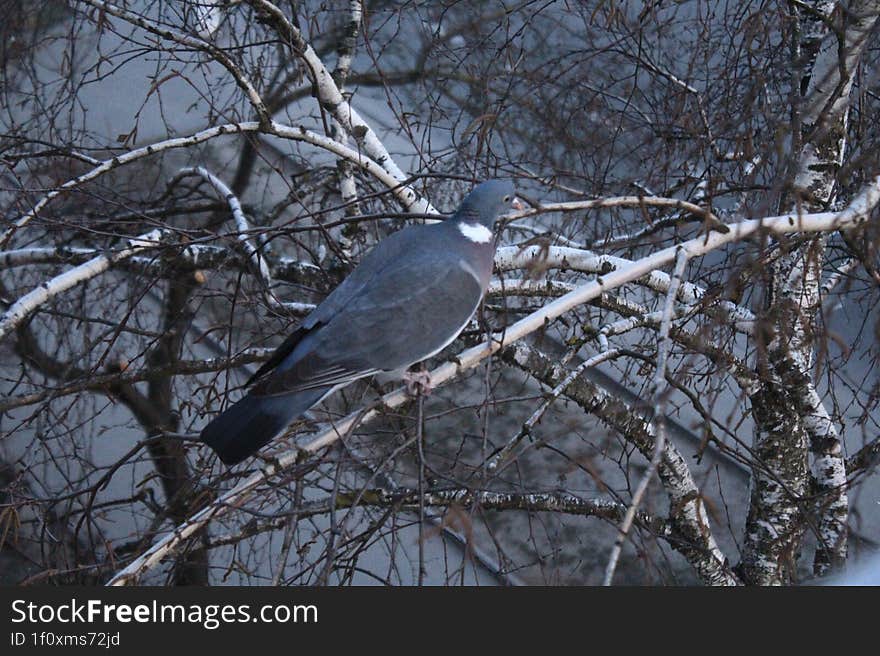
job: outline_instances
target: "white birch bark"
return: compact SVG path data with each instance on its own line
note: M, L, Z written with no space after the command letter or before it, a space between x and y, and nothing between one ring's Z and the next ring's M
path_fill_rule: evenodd
M820 302L821 274L827 237L823 234L806 245L780 257L772 266L771 311L775 318L774 337L766 347L772 374L752 399L757 429L755 449L763 464L753 469L753 487L742 565L749 581L760 584L776 584L790 582L795 568L804 521L805 500L810 492L808 452L812 460L812 473L819 497L819 543L814 562L814 572L821 575L845 563L847 548L847 512L846 475L840 438L809 379L813 361L813 324ZM799 165L794 181L795 211L820 211L835 200L837 172L845 154L849 97L854 75L869 33L880 14L880 4L875 0L853 0L839 3L812 2L801 11L802 43L809 49L818 46L801 112L795 111L802 121L800 132L792 136ZM835 28L829 31L823 17Z
M13 303L0 318L0 341L41 306L60 294L95 277L108 270L111 266L148 248L154 248L162 244L162 240L170 234L168 230L155 229L140 236L125 240L125 247L111 254L98 256L45 282Z
M329 71L312 47L305 39L298 28L290 21L278 6L267 0L244 0L267 19L307 66L321 105L334 119L352 135L364 152L401 184L405 183L408 177L398 166L375 132L343 96ZM407 188L405 204L415 212L422 213L438 213L427 200L418 197L414 190Z
M350 104L350 94L345 93L345 83L349 73L354 56L362 13L362 0L349 0L348 17L344 28L344 32L337 49L337 59L336 66L332 73L332 77L341 94ZM337 161L337 167L340 178L340 190L342 201L345 206L345 215L350 216L356 215L360 212L357 201L357 190L352 166L350 162L344 158ZM331 137L344 145L348 145L348 132L351 128L346 129L335 117L331 121Z
M164 151L192 146L225 135L249 132L262 132L291 140L305 142L348 160L389 187L408 211L418 212L423 205L414 190L401 183L377 163L362 153L302 127L294 127L274 122L266 126L254 121L226 124L206 129L185 137L173 138L147 145L107 159L88 171L67 181L41 198L32 209L21 216L0 237L0 248L6 248L17 231L29 223L54 199L65 193L120 167Z
M843 211L806 215L789 214L765 219L756 219L730 225L727 233L715 232L663 250L580 286L510 326L502 333L495 334L486 342L463 351L453 360L440 365L430 373L432 385L441 386L503 348L544 327L546 323L610 290L638 279L675 259L681 249L685 250L689 259L701 256L725 245L751 236L758 232L781 233L842 229L862 225L880 200L880 176ZM109 585L135 584L141 577L214 519L245 503L268 479L333 444L355 427L378 416L378 406L371 409L360 409L335 423L304 446L281 452L262 470L252 475L157 541L145 552L137 557L111 579ZM709 582L736 583L736 578L727 572L715 553L710 553L709 569L700 575ZM705 511L684 502L694 500L686 493L679 499L681 508L689 508L687 524L707 527L703 520ZM381 407L395 409L409 398L405 389L399 389L381 397ZM687 464L680 456L669 460L668 466L678 479L685 480L691 476ZM667 491L673 489L663 481Z
M667 440L659 440L653 425L632 408L590 381L580 377L568 385L564 394L618 432L629 441L651 462L656 458L658 472L669 501L669 514L667 522L672 532L671 545L687 559L704 582L710 585L738 585L738 580L728 567L726 558L713 537L702 496L686 462L674 445ZM564 367L536 349L520 342L511 348L510 359L544 384L552 387L561 383L570 372ZM635 513L636 505L631 505L627 511Z
M667 441L665 412L667 396L663 393L667 386L666 375L669 353L672 343L670 335L677 293L681 283L687 263L686 251L682 250L677 251L676 262L662 313L655 371L651 386L652 416L650 425L653 430L655 443L653 446L648 468L640 479L618 532L605 573L603 585L607 586L611 585L624 542L649 484L662 461ZM720 552L715 544L714 551Z

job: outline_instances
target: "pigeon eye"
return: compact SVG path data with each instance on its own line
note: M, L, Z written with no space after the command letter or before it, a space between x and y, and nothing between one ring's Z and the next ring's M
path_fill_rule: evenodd
M506 203L511 201L511 197L508 195L504 197L503 201Z

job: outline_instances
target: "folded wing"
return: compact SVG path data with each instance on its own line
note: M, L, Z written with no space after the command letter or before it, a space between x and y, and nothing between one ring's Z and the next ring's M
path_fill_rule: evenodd
M465 326L478 305L483 291L481 285L469 270L443 252L429 252L422 258L405 258L391 263L366 283L347 294L332 295L314 313L320 316L318 322L310 315L300 329L301 334L292 340L272 371L264 371L251 392L258 395L273 395L346 384L359 378L413 364L433 354L448 344Z

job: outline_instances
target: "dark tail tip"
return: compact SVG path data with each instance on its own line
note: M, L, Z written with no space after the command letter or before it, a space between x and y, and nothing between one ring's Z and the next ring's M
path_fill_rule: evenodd
M273 412L264 399L248 395L227 409L208 424L201 432L201 439L216 452L223 463L230 466L241 462L255 453L286 427L289 418L283 413Z
M288 395L270 396L259 396L248 394L211 421L201 432L201 439L216 452L223 463L231 466L241 462L255 453L286 428L289 423L304 413L315 404L328 392L330 388L320 388Z

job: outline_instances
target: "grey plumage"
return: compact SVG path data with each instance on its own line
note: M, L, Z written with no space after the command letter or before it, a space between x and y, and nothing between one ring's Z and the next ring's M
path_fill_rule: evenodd
M493 180L478 185L465 199L456 213L441 223L407 227L382 240L364 258L359 266L302 322L252 378L254 385L246 396L210 422L202 431L202 439L217 452L224 464L234 464L250 456L333 390L378 372L398 370L432 356L449 344L462 330L478 306L490 279L495 245L492 229L497 216L513 201L514 187L508 182Z

